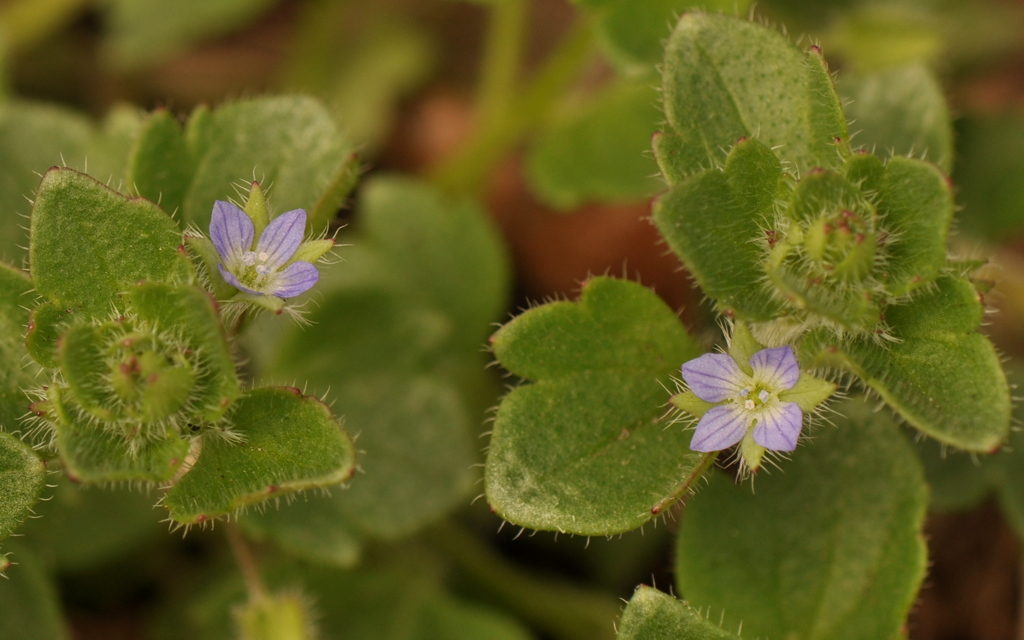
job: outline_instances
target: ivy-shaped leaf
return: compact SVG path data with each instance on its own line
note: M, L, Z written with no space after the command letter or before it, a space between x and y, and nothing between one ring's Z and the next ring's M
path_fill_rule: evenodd
M506 370L534 382L517 387L502 400L494 425L486 467L486 493L491 506L501 517L522 527L604 536L637 528L652 517L652 505L673 494L698 465L701 456L689 450L690 432L665 423L666 402L672 376L681 364L697 355L697 348L673 312L649 290L630 282L601 277L589 280L583 288L579 302L556 302L530 310L508 323L492 339L495 354Z
M846 417L818 429L810 443L795 450L792 461L783 462L784 472L756 478L756 496L749 486L719 474L689 502L679 533L676 566L677 585L693 607L723 613L725 627L735 627L742 621L744 636L754 637L832 640L897 637L926 571L926 549L921 533L927 502L927 490L916 456L891 419L854 400L835 408Z
M860 336L841 339L823 331L810 335L801 350L818 361L840 364L856 374L911 425L943 443L970 451L992 452L1007 438L1010 425L1010 392L997 353L989 340L976 332L983 313L977 292L968 280L944 276L936 281L935 287L920 294L906 305L890 305L886 310L886 321L895 339L888 341L872 336Z
M765 285L765 267L770 239L766 235L765 226L772 219L776 202L782 188L782 166L772 150L756 139L747 139L736 143L725 162L724 169L710 169L683 180L655 202L653 215L655 224L674 252L680 256L707 295L714 299L722 311L730 310L743 320L768 320L779 314L783 307Z
M355 457L351 439L334 419L329 409L316 398L301 395L298 390L283 388L260 388L249 392L235 402L228 418L242 442L234 442L216 434L204 434L198 459L183 477L175 483L162 500L174 522L189 525L237 511L244 507L296 491L339 484L349 479L355 471Z

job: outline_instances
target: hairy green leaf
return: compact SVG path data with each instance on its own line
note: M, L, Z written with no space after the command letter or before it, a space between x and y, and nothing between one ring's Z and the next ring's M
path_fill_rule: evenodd
M756 139L747 139L736 144L725 163L724 170L712 169L694 175L675 185L670 191L655 202L653 214L654 222L673 250L680 257L707 295L714 299L722 311L733 311L737 317L750 320L768 320L779 314L783 306L765 287L766 275L764 265L767 258L769 241L765 229L774 214L775 202L782 188L782 169L778 159L769 148Z
M655 151L666 176L686 175L723 165L726 155L739 138L755 136L803 175L813 168L836 168L842 162L840 152L848 145L846 121L831 77L819 50L801 52L776 30L750 22L717 14L684 13L667 43L663 68L664 105L670 131L682 139L671 157Z
M486 493L491 506L503 518L524 527L602 536L634 529L650 519L652 505L675 492L697 466L700 456L688 450L690 434L680 427L667 426L664 415L672 375L683 362L697 356L697 348L673 312L650 291L634 283L601 277L586 282L578 302L556 302L530 310L506 325L491 339L496 357L510 372L535 382L516 388L502 400L494 425L486 467Z
M10 536L31 512L33 506L39 498L45 483L46 470L44 464L31 448L9 433L0 432L0 541Z
M228 418L235 433L243 438L243 442L233 442L215 433L204 435L198 460L168 492L162 501L174 521L184 524L194 524L299 490L336 485L348 480L356 470L353 442L332 416L330 410L316 398L301 395L298 390L285 388L260 388L248 392L235 403Z
M174 221L155 205L145 200L125 198L87 176L71 170L53 169L45 174L38 190L32 214L30 253L32 278L38 292L60 306L83 311L95 317L106 317L118 306L119 294L139 280L185 280L193 276L191 267L184 255L177 250L181 242L181 233Z
M685 602L678 600L651 587L640 586L633 595L626 607L619 625L618 640L665 640L674 639L697 640L739 640L739 636L728 632L706 619Z

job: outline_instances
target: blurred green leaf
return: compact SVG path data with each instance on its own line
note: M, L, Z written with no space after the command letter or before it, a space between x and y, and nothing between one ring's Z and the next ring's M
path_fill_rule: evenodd
M480 347L493 321L504 309L508 268L499 238L481 210L467 202L449 202L423 183L386 177L366 185L356 233L343 239L354 245L341 251L345 264L326 272L319 288L325 299L309 314L312 327L282 329L285 337L265 375L308 381L309 388L328 395L350 431L358 435L362 473L347 492L294 505L299 518L318 527L337 527L323 536L343 542L348 535L393 538L411 533L465 501L472 484L475 445L472 436L494 394L490 380L480 374L486 360ZM291 537L285 524L275 533L272 520L284 523L288 509L254 526L274 538ZM332 514L330 519L312 515L316 511Z
M689 431L667 425L664 418L672 375L681 364L700 353L676 316L654 293L635 283L602 277L587 281L578 302L558 302L531 309L504 326L492 339L495 356L509 372L532 381L513 390L501 401L492 434L486 468L486 493L492 508L504 519L524 527L589 535L607 535L637 528L653 517L651 509L660 500L673 494L698 465L700 455L689 451Z
M876 72L897 67L929 63L938 58L946 47L947 34L943 24L941 13L932 7L890 2L886 3L865 3L861 6L842 13L830 28L825 40L857 72Z
M679 138L670 155L662 145L655 144L656 157L670 183L698 171L721 166L728 152L740 138L755 136L802 175L815 168L836 168L843 159L838 151L848 144L847 125L833 81L819 50L801 51L775 30L752 22L715 14L690 13L683 15L667 43L662 71L664 104L670 138Z
M40 517L26 523L22 531L31 542L34 550L47 565L59 572L79 572L97 568L142 547L152 541L166 539L166 523L160 522L166 516L154 508L157 497L152 492L77 485L66 479L61 479L53 493L52 499L39 503L35 510Z
M43 565L31 550L19 544L11 544L14 552L9 559L12 563L6 570L4 578L0 579L0 620L0 636L6 640L65 640L71 637L68 632L54 580L46 571ZM4 562L0 556L0 563Z
M31 207L30 201L39 184L40 176L53 166L65 166L88 172L115 187L120 187L125 163L140 117L137 111L128 107L114 108L100 127L83 115L65 108L17 100L0 103L0 257L15 265L20 265L27 255L28 235L24 227Z
M697 640L739 640L739 636L728 632L708 620L685 602L678 600L651 587L640 586L633 595L623 613L617 638L621 640L665 640L674 639Z
M328 407L315 398L301 395L297 389L277 388L259 388L250 391L235 402L228 417L235 433L244 439L240 442L233 442L216 433L206 432L198 459L183 477L172 486L162 501L174 521L188 525L237 511L244 507L282 496L290 492L339 484L349 479L355 471L355 456L351 440L332 416Z
M187 144L180 125L171 113L165 110L158 110L146 116L127 161L125 182L133 192L156 203L165 211L173 215L180 212L195 172L195 160Z
M585 107L557 124L538 139L527 157L527 174L533 189L548 203L564 209L573 208L588 201L615 202L638 200L647 197L664 188L664 183L656 177L658 166L649 156L650 140L662 118L657 106L657 92L647 84L620 83L605 91Z
M923 466L929 486L930 509L939 512L948 512L966 510L978 505L991 492L993 471L998 465L999 455L989 456L961 452L946 446L933 439L918 437L914 443L915 449Z
M911 64L868 74L844 74L839 78L838 87L845 101L845 112L851 124L853 145L884 157L889 155L918 157L934 163L947 174L951 171L954 157L952 120L942 87L929 68L919 64Z
M798 448L790 461L780 462L784 472L756 478L756 493L745 483L739 485L720 473L690 501L680 527L676 565L677 586L693 607L723 614L726 627L735 627L742 621L744 634L755 637L831 640L898 637L925 573L927 552L921 532L927 504L927 490L919 463L892 420L855 400L835 408L844 418L818 428L812 442Z
M110 32L105 53L111 63L122 70L134 70L160 62L192 45L243 26L273 5L272 0L179 0L169 3L158 0L105 0L109 6L110 18Z
M954 176L958 189L958 200L964 209L957 215L958 227L963 233L992 242L1004 242L1009 238L1019 236L1024 228L1024 156L1024 145L1019 144L1024 137L1024 116L1012 114L995 116L970 116L959 120L957 130L957 164Z
M671 33L671 26L680 15L689 10L700 10L745 15L750 4L749 0L706 0L702 2L691 0L646 0L639 2L632 0L577 0L578 4L589 5L597 9L597 25L599 41L611 61L627 74L648 74L662 61L664 43Z
M350 182L352 171L353 147L322 104L312 98L296 96L275 96L230 102L212 111L201 108L192 114L185 133L195 166L195 174L184 200L182 219L204 230L208 228L214 200L238 199L240 193L247 192L249 179L260 182L268 193L273 216L294 209L305 209L309 216L308 224L315 234L323 231L349 192L344 187ZM138 155L135 162L145 162L146 156Z

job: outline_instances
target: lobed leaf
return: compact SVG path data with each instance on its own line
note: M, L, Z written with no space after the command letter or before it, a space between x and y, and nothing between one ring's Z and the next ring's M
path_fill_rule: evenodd
M688 450L690 432L665 424L665 402L672 375L683 362L698 355L697 347L672 312L651 291L633 283L601 277L588 280L577 303L556 302L527 311L499 330L491 339L496 357L512 373L535 381L516 388L502 400L494 425L486 467L486 495L492 507L502 518L524 527L592 535L617 533L637 528L652 517L651 506L674 492L697 467L700 456Z
M337 485L349 479L355 471L355 457L352 442L324 404L315 398L301 395L298 390L283 388L260 388L249 392L236 401L229 416L233 429L245 441L233 443L216 434L205 433L198 459L183 477L174 484L162 501L174 521L188 525L234 512L244 507L300 490Z
M927 504L927 489L916 456L891 419L859 402L847 402L836 409L847 417L817 431L811 444L797 448L792 461L783 463L785 472L756 478L757 493L719 473L689 504L679 532L676 566L677 585L693 607L723 613L725 626L734 627L742 621L744 634L755 637L831 640L898 637L925 573L927 553L921 532Z
M895 340L883 341L871 336L860 336L841 339L822 333L811 335L801 350L815 356L818 362L834 362L853 371L909 424L945 444L972 451L993 452L1008 436L1010 424L1010 400L1009 387L993 345L987 338L975 332L983 313L977 293L968 280L946 276L937 280L935 286L903 305L890 305L886 310L886 321Z
M774 217L775 201L782 188L782 167L774 153L757 139L746 139L737 143L726 160L724 170L712 169L694 175L677 184L654 204L653 219L661 234L691 272L706 294L715 300L720 310L734 312L738 318L757 321L772 319L781 312L782 306L765 285L767 276L764 268L769 242L765 229Z

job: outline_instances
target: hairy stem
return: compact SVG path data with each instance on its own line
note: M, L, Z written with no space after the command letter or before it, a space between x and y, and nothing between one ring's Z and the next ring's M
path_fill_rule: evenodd
M477 101L477 127L487 128L488 124L504 117L514 97L520 68L528 5L526 0L507 0L493 5L486 41Z
M568 583L538 576L523 570L501 556L470 533L455 525L445 525L428 533L430 542L455 564L474 589L484 597L500 603L528 623L554 638L565 640L610 640L615 637L614 624L621 611L621 603L616 598L588 591Z

